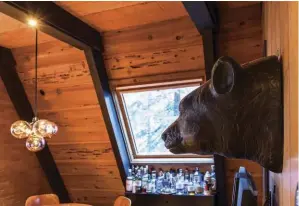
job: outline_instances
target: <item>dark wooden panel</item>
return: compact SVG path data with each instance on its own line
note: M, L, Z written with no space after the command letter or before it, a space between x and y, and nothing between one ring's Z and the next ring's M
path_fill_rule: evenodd
M4 84L8 94L12 102L13 103L17 113L20 117L26 121L32 122L31 121L34 115L30 102L29 102L23 86L21 81L20 80L16 71L16 63L12 54L10 50L2 47L0 47L0 75Z
M212 29L216 27L217 23L216 2L195 1L184 1L183 3L188 13L192 19L196 26L199 31L207 29Z
M99 191L100 190L93 189L95 190L79 189L70 189L70 194L74 202L84 203L93 205L94 206L109 206L113 205L114 201L118 196L123 195L124 195L124 191L122 190L111 190L107 189Z
M215 202L214 200L215 196L189 196L169 195L165 195L145 194L136 194L126 193L126 196L130 198L132 202L132 206L153 206L151 205L160 206L169 206L167 205L174 206L179 206L183 205L194 206L214 206Z
M211 75L212 69L214 64L217 59L216 50L215 52L216 43L216 39L213 30L202 30L201 33L202 33L203 41L204 58L205 66L206 78L208 81L211 77Z
M118 178L116 177L111 177L111 175L103 176L93 176L83 175L85 176L77 175L70 175L66 176L63 176L64 182L65 180L65 185L70 189L79 189L94 190L98 190L99 194L102 190L104 190L108 188L111 190L124 190L124 185L123 187L122 182L118 174Z

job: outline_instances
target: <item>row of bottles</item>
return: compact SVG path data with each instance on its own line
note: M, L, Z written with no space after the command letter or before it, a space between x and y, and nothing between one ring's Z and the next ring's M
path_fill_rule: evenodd
M194 195L198 194L205 195L210 195L216 191L216 181L215 168L213 164L211 167L211 171L206 171L204 175L197 167L194 171L185 170L181 169L176 170L164 171L160 169L158 173L154 168L150 172L147 164L144 168L143 166L140 167L132 165L128 172L126 183L126 191L134 193L143 193L166 194L189 195Z

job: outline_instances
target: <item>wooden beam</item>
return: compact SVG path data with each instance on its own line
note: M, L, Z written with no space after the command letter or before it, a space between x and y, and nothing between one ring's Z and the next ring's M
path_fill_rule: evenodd
M217 25L217 15L216 2L195 1L194 1L183 1L183 4L188 13L198 30L199 31L207 29L214 29Z
M226 177L225 159L224 157L217 154L214 154L214 161L216 177L216 183L217 193L216 204L214 205L220 206L224 206L228 205L226 189ZM232 187L231 189L233 189Z
M202 30L201 33L203 40L203 44L204 56L205 66L206 78L208 81L211 77L211 72L217 56L215 46L215 42L216 40L214 32L210 29L208 30Z
M3 2L17 9L22 11L29 16L37 18L45 24L53 27L57 30L71 36L75 39L89 46L97 49L102 51L102 47L101 36L99 32L85 23L71 14L67 12L53 2L35 1L37 2L27 1L8 1L10 2ZM22 21L27 21L27 18Z
M217 7L216 2L192 1L183 2L183 3L188 13L195 25L198 31L202 36L203 40L204 54L205 63L206 77L207 80L210 79L211 71L214 63L216 59L214 58L217 56L216 52L215 43L216 39L215 36L215 32L218 28L218 20Z
M96 50L90 49L85 51L87 61L93 81L98 99L104 119L105 123L110 139L110 140L119 170L122 180L124 186L125 184L127 175L127 171L130 166L130 162L129 155L127 151L125 142L124 135L121 128L120 121L118 117L115 104L113 99L112 92L109 86L109 82L107 73L105 67L104 60L102 54Z
M6 48L0 47L0 75L4 84L8 94L13 104L20 119L31 122L34 115L31 105L28 99L25 91L21 81L17 73L16 68L16 63L13 56L12 51ZM35 153L41 166L52 189L53 193L57 194L61 202L65 203L70 202L69 196L59 172L56 165L52 155L47 144L46 147L41 151Z

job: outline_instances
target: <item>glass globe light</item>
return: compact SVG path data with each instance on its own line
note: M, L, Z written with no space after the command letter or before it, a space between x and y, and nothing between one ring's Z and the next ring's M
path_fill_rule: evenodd
M31 126L28 122L20 120L15 122L11 125L11 134L15 137L19 139L23 139L29 137L29 136L32 132L32 130Z
M41 119L42 120L37 120L33 125L33 130L34 134L38 136L47 137L51 138L51 136L57 133L58 129L57 125L56 124L52 122L47 120Z
M37 152L41 150L45 147L46 142L44 138L42 137L37 136L33 135L31 135L31 136L27 138L26 143L26 147L29 151L33 152Z

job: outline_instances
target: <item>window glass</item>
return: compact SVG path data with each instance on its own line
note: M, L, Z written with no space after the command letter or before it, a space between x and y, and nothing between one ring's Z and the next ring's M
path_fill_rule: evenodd
M176 120L179 115L179 102L188 94L199 86L184 86L179 88L157 89L147 91L129 92L122 92L123 102L126 111L132 138L135 145L137 155L160 155L171 154L165 147L161 135L166 128L174 121Z

